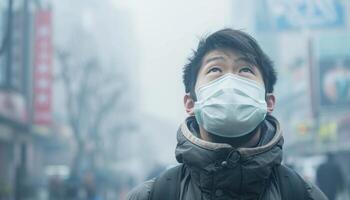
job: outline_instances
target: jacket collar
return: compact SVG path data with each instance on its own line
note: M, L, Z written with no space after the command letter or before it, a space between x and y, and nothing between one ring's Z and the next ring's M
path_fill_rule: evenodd
M208 142L203 140L198 137L198 133L192 128L195 121L193 118L188 118L180 127L177 136L178 143L175 152L176 158L180 163L184 163L189 169L191 174L191 178L199 187L204 189L221 188L236 194L241 192L241 189L244 188L245 192L255 195L260 194L266 181L272 172L272 167L281 163L282 159L282 152L283 138L279 123L274 117L268 116L264 122L267 127L262 136L266 138L270 135L270 139L256 147L252 148L240 148L236 149L228 144Z
M203 140L198 137L199 134L195 128L189 128L194 125L191 123L196 123L196 122L193 117L189 117L185 120L186 121L180 125L179 131L188 141L201 148L213 151L224 148L228 148L233 149L231 145L223 143L216 143ZM282 132L278 120L274 117L270 115L267 115L267 117L264 123L265 123L268 129L268 131L273 131L270 129L275 129L274 132L274 137L266 144L252 148L238 148L237 151L239 151L241 155L245 156L249 156L261 153L267 151L272 147L276 145L282 138L283 140Z

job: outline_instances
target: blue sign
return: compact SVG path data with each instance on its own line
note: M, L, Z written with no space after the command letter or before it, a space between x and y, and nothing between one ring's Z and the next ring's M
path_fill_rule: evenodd
M257 30L262 31L271 30L284 31L282 30L304 29L327 28L344 27L346 23L345 22L345 16L344 8L340 0L266 0L259 2L263 4L258 8L260 8L257 13Z

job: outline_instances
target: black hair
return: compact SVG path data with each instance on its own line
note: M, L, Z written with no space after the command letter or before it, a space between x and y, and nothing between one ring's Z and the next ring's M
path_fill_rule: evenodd
M184 66L183 71L183 80L185 87L185 92L190 94L193 99L196 100L195 92L194 90L197 79L198 73L201 67L204 56L211 51L219 49L231 49L241 54L247 58L251 62L258 67L262 74L266 92L271 93L273 92L273 88L275 84L277 79L275 70L272 62L268 56L264 53L254 38L243 31L230 29L222 29L212 34L205 38L201 39L198 45L197 50L194 50L192 55L188 59L188 63Z

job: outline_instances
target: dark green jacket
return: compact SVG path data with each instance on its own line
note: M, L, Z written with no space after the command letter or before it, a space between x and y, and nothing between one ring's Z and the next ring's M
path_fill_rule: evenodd
M282 154L283 138L278 121L273 116L268 116L262 125L262 136L257 147L251 148L240 148L236 149L227 144L219 143L214 143L202 140L198 136L198 126L193 116L188 118L185 123L180 126L177 137L178 143L176 149L176 158L179 163L183 163L185 168L185 174L180 184L180 200L225 200L237 199L246 200L255 200L259 199L266 200L273 200L281 199L281 192L279 183L276 179L275 168L281 164L282 158ZM150 180L131 191L128 197L129 200L148 200L153 186L154 180ZM322 200L327 199L317 187L303 180L301 181L307 192L307 199L314 200Z

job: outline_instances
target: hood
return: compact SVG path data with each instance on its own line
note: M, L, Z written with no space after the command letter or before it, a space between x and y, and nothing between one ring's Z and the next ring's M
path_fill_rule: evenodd
M189 117L180 127L178 131L177 138L178 143L175 152L178 162L183 163L189 169L192 181L200 188L204 191L210 191L214 189L221 189L233 197L243 194L247 194L248 199L253 199L260 195L272 171L272 167L281 163L282 159L282 154L283 138L279 123L273 116L268 115L262 124L262 135L258 146L253 148L233 148L230 144L208 142L201 139L197 136L199 135L196 121L194 117Z

